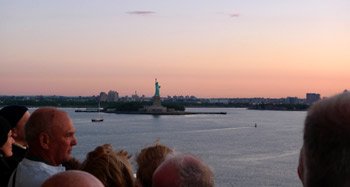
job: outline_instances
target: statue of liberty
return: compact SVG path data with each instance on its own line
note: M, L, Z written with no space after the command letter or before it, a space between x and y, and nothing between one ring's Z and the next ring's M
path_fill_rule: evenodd
M167 108L162 106L161 103L160 90L160 86L156 78L155 80L155 94L153 98L153 105L147 108L147 111L150 112L155 113L153 112L158 113L167 112Z
M160 86L158 82L157 83L157 79L155 79L155 97L160 97Z

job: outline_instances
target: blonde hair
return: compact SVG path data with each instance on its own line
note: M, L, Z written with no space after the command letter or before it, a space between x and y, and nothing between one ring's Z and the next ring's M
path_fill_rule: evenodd
M105 187L116 187L114 186L123 187L134 187L134 178L132 172L132 167L128 160L129 157L127 152L122 150L118 152L114 151L112 146L109 144L104 144L104 145L96 147L94 151L89 152L86 159L82 164L82 170L90 173L99 179L103 183Z
M141 151L138 155L136 159L137 165L138 163L137 176L137 180L141 183L143 187L152 187L152 176L154 172L157 168L165 159L168 154L174 152L170 148L164 145L157 142L152 146L150 146L143 149Z

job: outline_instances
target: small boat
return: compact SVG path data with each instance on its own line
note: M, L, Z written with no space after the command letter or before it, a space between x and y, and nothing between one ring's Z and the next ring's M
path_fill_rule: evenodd
M105 120L102 118L94 118L90 120L93 122L103 122Z
M100 111L100 103L99 101L98 110L98 117L96 118L92 118L91 121L94 122L103 122L104 120L102 116L101 118Z

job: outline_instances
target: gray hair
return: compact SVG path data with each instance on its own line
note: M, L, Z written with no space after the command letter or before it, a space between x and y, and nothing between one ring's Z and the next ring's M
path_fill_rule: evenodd
M162 164L161 164L159 168L165 166L173 166L177 171L179 175L179 186L182 187L191 187L195 186L208 187L213 187L214 185L214 178L213 173L209 167L208 165L207 165L197 157L193 155L189 154L170 154Z

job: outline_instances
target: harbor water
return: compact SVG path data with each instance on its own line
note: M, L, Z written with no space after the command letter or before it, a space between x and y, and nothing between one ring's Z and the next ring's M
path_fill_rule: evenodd
M190 108L186 111L207 112L227 112L227 115L198 115L164 116L141 115L103 114L104 122L100 123L92 123L91 118L96 117L97 113L76 113L74 108L65 108L71 117L77 130L76 134L78 142L73 151L72 155L80 160L85 159L85 155L99 145L107 143L112 144L115 149L124 149L134 156L130 159L135 168L135 156L141 149L152 144L159 139L161 143L165 144L179 152L196 154L213 169L215 181L217 187L226 186L248 187L261 186L302 186L297 175L297 168L299 152L302 142L303 122L307 112L283 111L263 111L232 108Z

